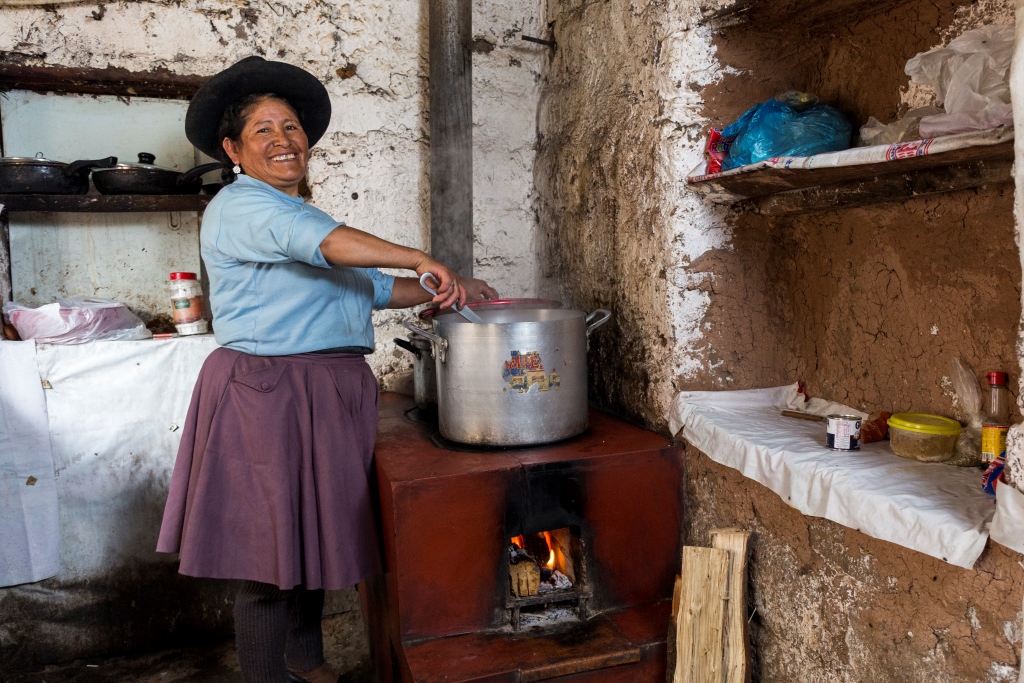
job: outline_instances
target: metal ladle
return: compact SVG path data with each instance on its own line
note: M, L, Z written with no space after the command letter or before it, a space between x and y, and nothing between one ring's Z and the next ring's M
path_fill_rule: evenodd
M454 303L451 307L468 321L472 323L481 323L485 322L478 315L466 305L460 309ZM439 284L439 280L431 272L426 272L421 276L419 280L421 287L432 295L437 296L437 291L429 286L427 283L428 278Z

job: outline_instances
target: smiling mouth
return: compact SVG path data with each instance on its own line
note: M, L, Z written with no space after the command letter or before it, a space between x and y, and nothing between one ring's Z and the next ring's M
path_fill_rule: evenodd
M284 154L272 157L271 156L271 161L287 161L296 159L296 155L293 153L289 154Z

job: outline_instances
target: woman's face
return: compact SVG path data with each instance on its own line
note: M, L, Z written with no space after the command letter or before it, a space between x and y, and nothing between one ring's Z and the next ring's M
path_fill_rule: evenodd
M284 102L276 99L267 99L254 104L248 113L245 125L237 142L225 137L221 144L234 164L240 165L247 175L262 181L291 196L298 196L299 183L306 174L309 151L307 137L294 110Z

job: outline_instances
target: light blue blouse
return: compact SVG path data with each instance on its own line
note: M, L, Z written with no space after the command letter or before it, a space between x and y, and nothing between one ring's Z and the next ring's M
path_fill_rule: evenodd
M239 175L235 182L223 188L210 202L203 215L200 239L202 256L208 273L215 337L219 345L256 355L283 355L350 346L372 348L375 342L370 312L387 307L395 279L372 268L341 267L328 265L319 248L321 241L340 223L322 211L249 176Z

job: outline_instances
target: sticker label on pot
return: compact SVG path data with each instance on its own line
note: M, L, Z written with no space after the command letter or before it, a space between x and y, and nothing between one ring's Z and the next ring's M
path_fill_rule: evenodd
M510 388L516 390L520 393L528 393L532 385L537 385L538 391L543 392L560 389L560 378L556 372L545 372L541 357L538 351L523 352L512 351L510 360L505 361L502 376L503 380L507 382Z

